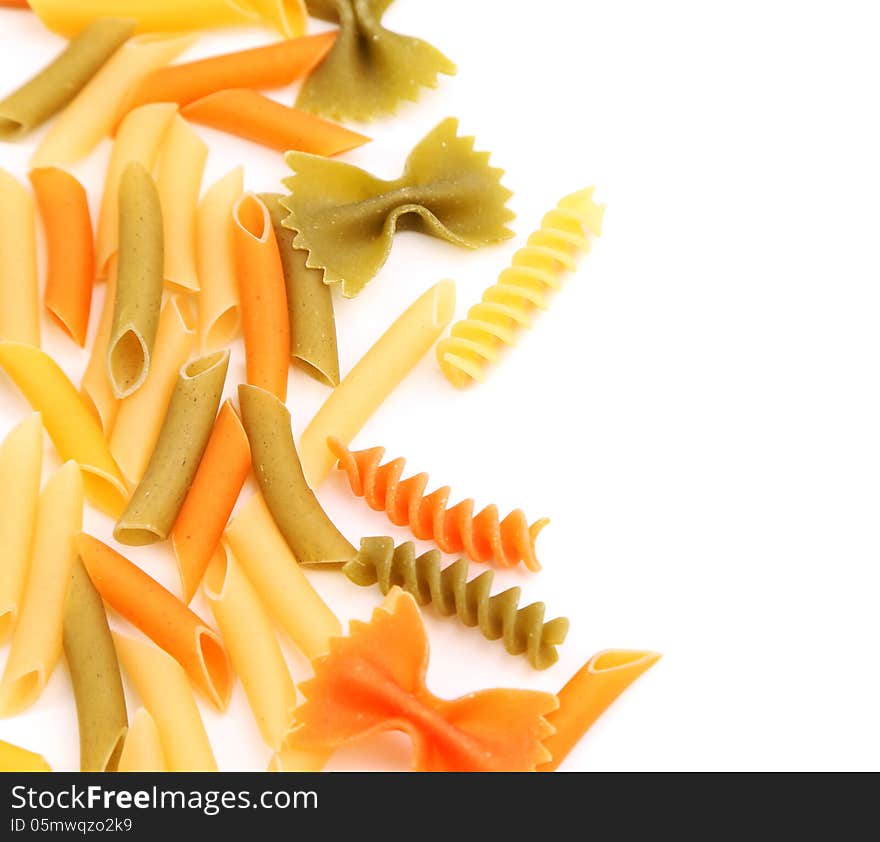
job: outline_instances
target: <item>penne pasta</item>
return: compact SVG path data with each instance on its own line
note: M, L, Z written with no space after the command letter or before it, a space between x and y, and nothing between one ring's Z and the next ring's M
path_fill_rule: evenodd
M30 569L25 587L21 611L0 685L0 716L12 716L28 708L41 694L60 657L62 648L62 617L65 595L71 568L75 559L73 538L82 528L83 488L80 470L74 462L67 462L48 480L39 498Z
M280 152L299 151L330 157L346 152L370 142L371 138L305 112L284 105L253 90L242 88L233 88L212 93L183 107L181 112L184 117L195 122L251 141Z
M228 345L236 335L240 325L240 312L233 235L233 208L243 191L243 168L237 167L209 188L199 204L196 223L196 254L200 291L198 300L200 345L203 350L211 350Z
M59 166L63 167L76 162L91 152L102 138L108 135L116 122L120 106L130 90L151 71L169 63L192 43L192 36L141 36L130 39L111 57L68 106L48 131L31 159L31 167Z
M86 192L76 178L62 170L51 167L31 170L30 177L42 218L47 241L48 267L44 298L44 306L57 323L80 347L84 347L88 329L94 274L94 251L92 225Z
M74 559L63 608L63 647L70 671L77 711L80 746L80 770L86 772L116 771L128 727L125 697L116 654L102 601L80 560Z
M168 771L165 761L159 734L155 721L148 711L144 708L139 708L133 716L120 757L118 767L118 772L163 772Z
M163 283L163 240L161 208L157 189L149 172L140 163L132 162L125 169L119 187L119 253L113 315L107 354L108 375L116 397L120 399L130 395L142 386L148 373L159 321Z
M253 586L230 551L220 546L205 576L204 590L234 668L240 679L255 719L265 742L275 751L279 749L290 726L291 714L296 704L296 693L273 627Z
M115 423L109 441L110 450L127 484L132 488L140 482L155 447L181 367L186 363L195 346L195 316L192 302L186 297L175 295L167 300L162 310L156 335L155 350L149 372L142 387L120 402Z
M10 431L0 446L0 545L4 549L0 566L0 642L7 640L15 627L19 613L30 559L39 498L43 443L42 419L39 413L33 413Z
M19 747L7 742L0 740L0 772L52 772L51 768L43 756Z
M221 397L229 359L229 350L195 359L181 369L157 442L144 475L114 529L115 540L128 545L143 545L167 539L194 478L211 433Z
M282 401L286 399L290 344L286 296L280 255L267 208L254 194L247 194L239 199L233 210L233 236L236 271L240 298L248 382L272 392Z
M161 204L164 236L164 279L171 287L188 292L199 291L199 283L196 262L196 215L203 173L208 153L207 146L178 114L172 120L159 156L157 176L157 187Z
M144 706L154 721L168 771L217 771L217 766L190 684L182 667L169 655L153 644L116 633L112 636L125 674L130 678Z
M328 437L334 436L347 446L366 422L430 348L448 325L454 312L455 288L451 281L443 281L426 291L395 321L364 355L329 396L304 431L299 443L299 453L307 485L315 489L329 473L336 461L327 444Z
M113 517L122 511L127 496L122 478L104 439L100 424L84 402L82 398L52 358L37 348L19 342L0 342L0 365L13 380L35 410L41 413L44 426L61 458L75 460L82 470L86 496L97 508Z
M217 634L170 592L115 550L88 534L80 534L76 540L76 547L91 580L105 602L117 611L178 662L193 682L218 709L223 710L227 706L234 677L227 654Z
M107 18L90 22L72 39L64 50L43 69L0 102L0 139L9 140L23 136L43 123L65 107L131 35L135 26L134 20Z
M357 552L331 521L306 483L293 440L290 414L285 405L274 395L256 386L239 385L239 399L244 427L248 436L254 469L263 497L281 533L300 564L337 563L353 559Z
M246 433L230 401L226 401L221 407L197 471L173 527L171 538L178 565L184 601L190 603L214 554L219 547L223 532L251 467L250 450Z
M36 346L40 345L39 309L34 202L30 192L16 179L4 170L0 168L0 340L12 340Z
M106 438L109 439L118 411L119 402L114 393L109 377L107 362L107 356L113 319L114 302L117 279L117 261L115 255L110 263L101 315L88 362L80 382L80 392L84 401L97 419Z

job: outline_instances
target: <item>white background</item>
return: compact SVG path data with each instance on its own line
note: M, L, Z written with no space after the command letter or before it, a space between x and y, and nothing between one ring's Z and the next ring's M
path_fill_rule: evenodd
M381 444L459 495L553 519L538 542L542 573L501 572L496 577L572 620L559 664L542 674L453 621L427 616L433 655L429 679L432 690L450 696L493 684L555 690L595 651L609 647L656 648L666 657L622 697L568 758L565 769L877 769L880 748L877 616L880 484L880 404L876 393L880 347L880 126L877 115L880 64L873 3L759 2L489 2L397 0L385 18L390 28L427 38L458 63L459 73L392 118L367 127L375 141L344 158L388 178L398 174L408 149L441 118L452 114L506 172L518 238L474 253L416 234L397 235L390 261L357 300L337 301L342 370L346 372L395 315L435 280L456 279L459 318L491 282L542 216L562 195L592 183L607 207L605 233L546 313L482 386L462 394L445 383L431 353L357 436L356 447ZM78 764L75 710L63 661L40 700L25 714L0 723L0 737L42 752L60 770ZM0 10L0 94L12 89L63 46L32 15ZM268 757L238 686L225 717L201 706L219 763L224 769L263 769ZM211 148L205 184L242 162L249 190L275 190L286 170L278 154L199 128ZM367 533L408 537L352 496L338 473L320 487L321 501L352 541ZM309 577L343 620L368 617L379 591L356 588L338 573L322 572ZM407 768L407 741L392 735L337 754L331 768ZM327 392L299 371L291 373L289 403L298 435ZM184 59L267 42L268 31L244 30L205 35ZM126 551L170 588L179 587L169 546ZM87 357L47 322L43 344L77 380ZM96 211L110 143L76 167ZM6 432L28 409L4 375L0 379L0 431ZM0 164L22 178L39 132L18 145L0 145ZM107 540L111 524L89 511L86 526ZM244 374L239 348L229 378L229 392ZM308 675L303 658L289 651L296 681ZM211 617L201 596L194 609ZM102 297L95 295L92 333Z

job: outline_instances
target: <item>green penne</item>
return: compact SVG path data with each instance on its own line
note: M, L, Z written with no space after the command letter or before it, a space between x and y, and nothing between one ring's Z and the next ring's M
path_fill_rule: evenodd
M270 392L251 385L239 385L239 397L242 419L250 444L254 471L266 503L279 529L298 561L303 564L339 563L352 559L357 552L330 520L306 482L292 436L290 414L285 405Z
M281 194L261 194L260 198L269 210L281 258L286 288L290 327L292 360L314 378L330 386L337 386L340 380L335 319L330 288L323 281L323 272L306 266L307 253L293 246L294 232L281 224L289 212L280 204Z
M119 239L117 283L107 360L109 380L117 398L123 398L137 390L143 384L148 372L160 314L164 272L164 245L161 206L155 183L147 169L139 163L131 162L124 171L119 186Z
M89 25L46 67L0 102L0 139L9 140L23 136L43 123L67 105L133 32L137 22L129 19L106 18L97 20Z
M194 477L209 438L220 403L229 360L229 350L224 350L195 359L182 368L170 402L156 446L144 475L114 529L114 539L125 545L145 545L167 538Z
M117 658L102 600L90 579L81 561L78 557L74 562L66 594L63 613L63 645L71 676L77 712L80 744L80 770L84 772L116 771L128 727L126 704Z

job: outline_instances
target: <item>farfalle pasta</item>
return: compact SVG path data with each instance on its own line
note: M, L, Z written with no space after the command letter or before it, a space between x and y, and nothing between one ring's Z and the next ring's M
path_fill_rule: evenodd
M411 151L400 178L386 181L352 165L291 151L284 158L295 174L284 181L291 194L281 201L289 212L283 224L297 232L292 245L309 252L307 266L324 270L325 283L341 283L344 296L355 297L386 262L396 229L418 231L464 247L475 248L504 240L513 235L506 225L514 216L505 204L512 193L500 184L502 170L489 166L489 154L473 151L474 138L457 135L458 121L449 117L427 134Z

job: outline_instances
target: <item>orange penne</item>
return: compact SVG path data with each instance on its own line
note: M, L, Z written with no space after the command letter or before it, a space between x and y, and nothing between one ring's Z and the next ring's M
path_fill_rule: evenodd
M558 709L546 715L546 719L555 729L555 733L543 740L543 744L552 756L552 760L538 766L537 771L554 772L581 738L604 712L631 684L660 659L661 655L657 652L629 650L606 650L596 654L571 678L557 695L559 702Z
M196 685L218 709L224 710L230 698L233 676L229 658L218 635L172 594L140 569L114 550L92 536L82 533L76 540L76 547L93 583L106 603L121 614L178 662Z
M294 150L330 157L360 146L370 141L368 137L302 111L283 105L252 90L237 88L217 92L188 104L181 112L184 117L198 123L241 137L282 152Z
M0 0L0 7L12 7L16 8L29 9L29 6L27 0Z
M182 106L216 92L233 88L245 88L259 90L282 87L307 74L326 56L336 39L335 31L321 34L285 40L260 47L161 68L151 73L136 87L122 110L122 115L143 104L155 102L175 102Z
M47 310L79 346L84 347L87 333L94 276L94 254L92 224L85 190L75 177L57 167L32 169L30 176L45 229L48 257L48 267L44 303Z
M228 399L221 408L192 484L183 503L171 534L171 539L177 559L185 603L190 602L219 544L224 530L250 469L251 463L248 439L241 422L231 403Z
M246 194L239 199L233 209L233 235L236 270L239 291L246 360L247 382L271 392L284 402L286 398L288 365L290 356L290 338L285 285L280 256L268 209L254 194Z

